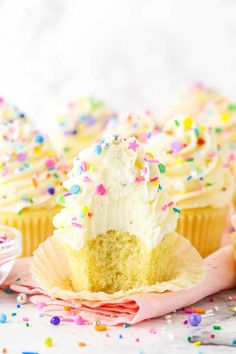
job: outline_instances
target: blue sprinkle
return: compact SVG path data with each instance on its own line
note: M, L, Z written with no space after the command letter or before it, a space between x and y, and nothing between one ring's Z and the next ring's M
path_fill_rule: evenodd
M45 138L41 135L37 135L35 138L35 142L39 143L43 143L44 139Z
M188 181L192 179L192 176L190 175L186 177L186 181L187 179Z
M72 194L76 194L80 192L80 186L78 185L73 185L70 189L70 193Z
M232 341L232 345L236 345L236 339L235 339L233 340Z
M102 149L101 145L96 145L95 144L94 149L95 154L100 155L102 153Z
M6 314L2 313L4 314L0 314L0 323L4 323L7 321L7 317Z
M119 334L119 338L122 339L123 338L122 334Z

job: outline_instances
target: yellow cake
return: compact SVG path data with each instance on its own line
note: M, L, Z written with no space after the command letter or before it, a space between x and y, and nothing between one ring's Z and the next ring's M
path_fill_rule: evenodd
M219 247L226 223L230 205L234 191L234 186L233 177L228 165L225 162L224 154L217 146L214 134L202 124L195 123L192 118L183 116L177 116L167 122L162 133L156 136L152 137L146 146L146 151L154 154L156 158L162 160L166 165L166 187L168 192L181 210L180 218L178 224L177 230L184 236L188 238L204 257L217 249Z
M63 192L62 184L66 170L64 163L60 160L53 150L47 137L32 127L22 114L18 116L6 115L0 121L0 224L16 227L22 232L23 238L23 249L22 256L31 256L33 252L41 242L45 240L53 232L52 218L60 209L56 203L56 199L59 194Z
M145 155L140 143L134 138L124 139L116 135L106 139L101 145L97 145L82 151L74 161L73 167L64 183L66 189L64 207L54 218L54 224L56 228L52 237L39 247L34 256L33 273L41 287L51 295L76 298L89 298L93 298L105 299L104 294L117 296L121 296L127 293L173 290L189 287L197 283L202 279L203 271L203 262L198 253L187 240L175 232L179 211L164 190L162 182L162 177L164 166ZM60 256L62 266L58 264L56 255L65 253L67 262Z

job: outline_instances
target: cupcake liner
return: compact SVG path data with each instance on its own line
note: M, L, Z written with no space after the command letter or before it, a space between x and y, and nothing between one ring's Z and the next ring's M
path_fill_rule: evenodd
M234 232L230 234L233 248L234 257L236 261L236 232Z
M15 228L21 231L22 235L22 257L32 256L33 252L39 245L41 243L46 240L47 237L52 235L54 228L52 221L53 217L61 208L57 206L50 209L23 210L23 213L20 215L12 213L0 213L0 224L10 226Z
M212 208L208 207L204 208L189 209L181 210L180 216L177 227L176 231L183 236L187 238L203 257L205 257L217 250L220 246L222 237L224 233L225 228L229 212L229 208L228 206L224 208Z
M174 233L165 237L159 245L163 246L159 264L157 268L157 273L161 269L163 278L163 269L166 270L166 277L169 281L162 281L150 286L145 286L138 288L131 289L127 291L119 291L112 294L108 294L104 292L92 292L86 291L74 292L72 286L72 277L67 256L67 251L55 237L50 237L43 243L39 247L34 253L31 270L33 277L41 288L50 296L66 300L70 299L73 300L109 300L123 297L129 295L140 293L156 292L175 291L191 287L202 281L205 274L205 269L203 260L199 254L192 246L189 241L176 233ZM172 247L165 250L165 242L169 243L171 237ZM77 271L81 271L79 268Z

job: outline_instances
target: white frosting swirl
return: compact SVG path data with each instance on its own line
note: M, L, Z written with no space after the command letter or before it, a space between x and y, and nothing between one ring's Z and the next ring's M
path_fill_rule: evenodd
M177 117L168 121L164 128L163 133L153 137L146 146L146 151L150 151L155 154L155 157L163 161L166 165L166 178L167 182L166 187L173 199L181 209L205 207L209 206L218 208L223 207L230 203L234 189L233 178L228 167L222 153L219 149L216 144L214 135L204 126L195 122L189 117Z
M144 155L143 149L140 144L134 137L127 140L116 136L105 140L102 145L98 145L82 151L74 161L74 165L63 186L69 191L65 195L64 208L54 218L54 224L57 229L55 233L62 243L68 244L73 248L78 250L83 247L88 240L110 230L125 231L137 236L147 245L147 249L151 250L162 240L165 235L174 231L176 226L178 213L170 199L163 189L161 174L159 170L163 171L164 166L151 159L148 155Z

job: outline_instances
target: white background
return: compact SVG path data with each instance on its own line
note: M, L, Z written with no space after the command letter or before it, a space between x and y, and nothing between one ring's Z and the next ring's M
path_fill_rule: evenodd
M53 119L54 115L69 99L86 94L93 94L106 99L115 107L121 110L136 108L149 108L158 112L165 108L172 96L180 85L193 80L202 80L221 89L227 94L236 96L236 0L0 0L0 94L28 113L41 126L46 126L49 119Z

